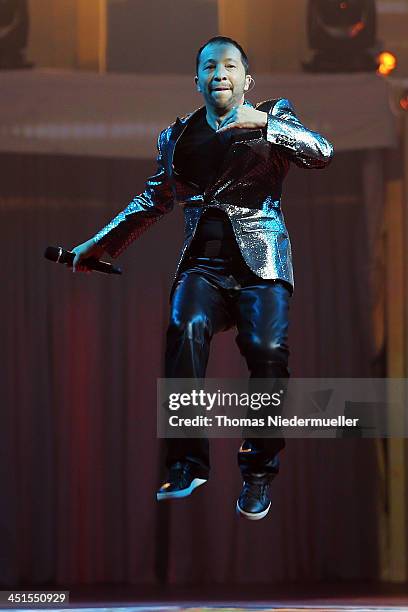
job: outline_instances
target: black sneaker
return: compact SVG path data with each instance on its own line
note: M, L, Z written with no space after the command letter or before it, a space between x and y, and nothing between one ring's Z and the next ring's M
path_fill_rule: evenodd
M199 486L207 482L207 479L199 478L195 475L193 466L188 462L176 462L169 468L169 479L160 488L157 492L156 495L158 501L166 499L182 498L188 496Z
M258 520L264 518L267 514L271 506L270 491L271 476L265 473L257 474L244 474L244 484L240 495L237 501L236 508L237 512L249 520Z

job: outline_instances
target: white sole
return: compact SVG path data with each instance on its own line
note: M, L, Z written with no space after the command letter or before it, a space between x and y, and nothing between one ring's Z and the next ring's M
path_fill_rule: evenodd
M178 491L162 492L157 492L156 495L157 501L168 499L184 498L188 496L197 488L207 482L207 479L196 478L192 480L192 481L189 487Z
M259 520L265 517L269 511L271 506L271 501L269 504L267 508L263 511L259 513L249 513L242 510L239 505L238 501L237 500L236 509L237 513L240 514L246 518L250 520Z

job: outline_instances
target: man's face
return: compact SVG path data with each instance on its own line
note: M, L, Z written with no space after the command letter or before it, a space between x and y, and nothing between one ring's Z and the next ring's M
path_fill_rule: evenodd
M226 43L210 43L205 47L201 53L196 80L197 90L203 95L206 105L215 109L228 111L232 107L243 103L244 97L244 92L248 89L250 82L250 76L245 74L245 68L242 62L240 51L233 45Z

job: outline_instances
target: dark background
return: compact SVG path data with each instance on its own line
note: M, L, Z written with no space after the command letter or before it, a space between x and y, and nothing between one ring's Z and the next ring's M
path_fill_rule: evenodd
M156 378L162 375L164 338L168 314L168 293L182 241L182 214L177 208L120 256L124 276L82 275L41 260L44 247L50 243L72 247L92 235L143 188L144 178L154 170L155 162L38 155L6 154L1 155L3 237L1 245L4 275L0 317L3 324L3 411L0 443L2 480L0 577L3 584L82 584L105 583L186 585L191 584L271 584L284 581L374 580L378 578L378 515L379 491L378 442L371 440L288 440L279 477L273 485L273 509L268 519L255 524L236 518L233 507L241 485L235 457L240 440L212 440L213 475L207 486L188 499L157 505L154 493L162 475L162 444L156 437ZM365 152L338 154L325 171L290 170L282 202L293 245L296 286L292 301L290 339L292 376L302 377L364 377L372 375L373 351L370 330L369 268L362 168ZM215 337L208 375L218 377L247 376L232 330Z

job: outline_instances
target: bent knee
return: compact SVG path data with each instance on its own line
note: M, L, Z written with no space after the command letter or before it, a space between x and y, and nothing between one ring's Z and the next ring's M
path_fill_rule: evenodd
M210 322L207 317L206 317L201 314L196 314L198 315L187 317L188 318L171 317L167 332L168 337L184 337L192 341L201 342L211 336L211 327Z

